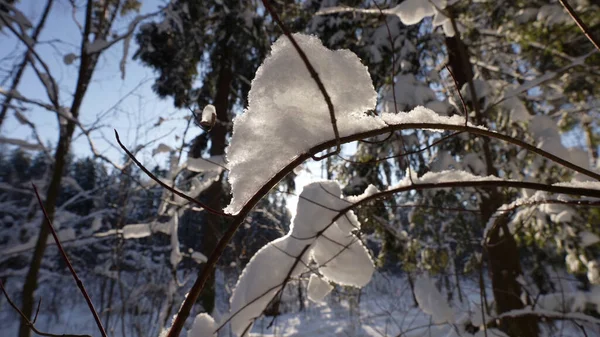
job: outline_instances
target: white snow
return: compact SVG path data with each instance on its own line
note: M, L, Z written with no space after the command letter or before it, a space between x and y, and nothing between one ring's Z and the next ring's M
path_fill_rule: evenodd
M366 249L350 231L361 227L352 211L331 224L332 219L350 203L342 198L340 185L334 181L319 181L305 186L299 198L297 209L289 234L271 242L259 250L246 266L238 280L232 295L230 307L231 312L230 319L232 331L240 337L253 323L255 318L259 317L270 301L281 289L284 282L307 271L309 259L312 256L319 266L317 270L329 280L341 284L362 287L368 283L374 271L374 265Z
M245 112L234 119L234 129L230 145L226 151L230 169L229 180L232 186L233 199L225 211L232 214L238 213L251 196L274 175L297 156L315 145L334 138L329 112L322 94L296 51L284 35L274 43L270 54L259 68L253 81L249 96L249 105ZM295 33L294 38L305 53L321 79L334 105L339 133L343 136L384 126L382 121L366 116L365 111L375 108L377 96L366 68L355 54L347 50L331 51L324 47L318 38Z
M46 73L40 73L40 79L45 87L48 95L52 101L57 101L58 99L58 90L57 92L58 87L53 77L50 75Z
M393 12L398 15L403 24L408 25L412 25L418 23L426 17L431 16L435 14L435 9L433 5L428 1L418 0L405 0L391 10Z
M415 286L414 291L416 299L422 311L432 316L434 323L438 324L447 322L450 323L454 323L454 313L447 302L439 291L432 282L429 277L421 276L415 281Z
M147 224L131 224L123 227L122 232L123 238L126 239L142 238L145 237L150 236L152 233L150 226Z
M210 105L205 106L203 110L201 115L201 119L199 123L203 128L208 129L212 128L214 125L216 121L216 109L214 105Z
M209 337L218 336L215 332L216 328L214 319L210 315L205 313L201 313L195 317L192 327L187 333L187 337Z
M321 278L315 274L311 274L307 288L308 297L311 301L316 302L320 302L330 293L333 288L333 286L325 280Z
M188 158L185 166L189 171L198 172L202 172L213 171L220 172L226 169L224 157L221 154L216 156L212 156L208 158Z
M249 94L249 105L245 112L234 119L233 135L226 154L230 170L228 177L233 197L225 212L232 214L238 213L249 199L278 172L301 154L323 142L335 139L330 120L329 112L321 93L295 50L285 36L275 42L270 55L258 69ZM386 112L380 117L367 116L365 112L375 107L377 94L374 90L368 72L356 55L346 50L333 51L326 49L316 37L294 34L295 38L320 76L335 108L338 129L341 137L394 125L417 123L431 123L451 125L465 125L465 119L457 115L450 117L442 116L427 108L418 105L412 111L398 113ZM434 99L429 88L423 86L423 93L415 93L422 101L425 97Z
M203 254L199 252L195 251L191 254L192 259L198 263L198 264L207 262L207 257Z
M42 150L43 146L40 144L33 144L21 139L10 138L2 137L0 135L0 144L7 144L19 146L20 148L30 150Z
M455 32L451 20L440 11L457 1L437 0L405 0L393 8L385 11L387 13L397 15L404 25L413 25L422 21L425 17L434 16L433 23L433 27L442 26L445 35L449 37L454 36Z

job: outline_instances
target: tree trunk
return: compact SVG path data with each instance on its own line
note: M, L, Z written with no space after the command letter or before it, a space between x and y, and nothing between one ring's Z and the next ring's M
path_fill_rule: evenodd
M226 137L228 132L229 116L228 112L229 108L229 99L233 77L230 61L230 48L227 44L229 39L225 38L222 43L221 48L221 69L220 67L217 83L217 91L214 102L217 116L217 122L210 132L211 147L209 152L211 156L224 155L226 146ZM221 216L212 214L207 212L204 218L206 222L203 227L203 240L201 252L207 256L211 254L216 247L223 223L223 219ZM222 209L224 206L224 192L222 179L219 179L206 189L200 196L200 198L205 198L208 206L214 209ZM213 271L211 276L207 281L204 290L199 299L205 310L210 313L213 310L215 301L215 276Z
M490 234L489 240L485 244L488 259L489 269L496 306L497 313L501 314L511 310L525 308L520 298L521 292L520 284L516 280L521 273L519 254L517 245L508 228L507 223L508 219L504 216L496 219L496 225ZM478 107L478 98L473 83L473 69L469 59L467 48L457 31L455 36L445 40L449 58L448 64L458 85L458 91L467 83L471 96L471 107L475 112L476 124L485 125L484 113ZM532 315L527 317L503 320L500 328L512 337L537 337L539 332L537 321ZM494 213L503 203L503 196L497 189L487 188L482 190L480 207L481 215L480 221L484 228ZM494 166L489 138L483 138L481 144L488 175L499 176ZM454 20L450 12L450 20ZM504 232L500 235L500 228ZM469 116L467 110L465 117Z
M49 185L46 193L46 197L44 205L50 219L54 218L62 177L65 167L72 138L76 125L73 121L69 120L65 127L60 128L58 144L54 156L54 166ZM86 48L88 44L88 37L92 29L92 0L88 0L86 10L86 18L84 30L82 35L81 56L81 60L77 82L76 89L70 111L74 119L78 118L81 106L99 56L86 53ZM48 226L45 223L46 219L42 219L38 236L30 265L23 288L22 295L22 311L25 317L30 318L33 312L34 302L34 293L37 288L38 282L38 275L45 250L49 232ZM22 318L19 333L19 337L29 337L31 332L24 318Z
M521 299L521 286L516 280L518 276L522 274L518 253L517 244L509 230L507 225L508 219L505 215L497 219L494 224L494 229L489 233L489 238L485 244L485 248L488 254L489 272L492 280L493 292L496 304L496 312L500 314L513 310L523 309L524 305ZM513 317L500 320L500 328L510 336L519 337L536 337L539 333L539 329L536 317L530 314L529 316Z

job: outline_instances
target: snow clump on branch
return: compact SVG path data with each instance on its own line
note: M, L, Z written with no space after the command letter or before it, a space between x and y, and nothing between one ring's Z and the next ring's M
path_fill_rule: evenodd
M234 119L234 129L230 145L226 151L230 169L229 180L232 186L233 199L225 211L232 214L238 213L246 202L274 175L292 161L295 157L316 145L335 138L327 105L315 81L309 73L305 65L287 37L282 36L273 44L271 53L257 71L248 97L249 105L245 112ZM323 46L320 40L316 37L299 34L293 34L294 38L307 56L310 62L318 74L334 106L338 129L341 137L385 126L383 121L368 117L365 112L375 108L377 96L367 69L355 54L347 50L332 51Z
M311 259L317 264L315 270L327 280L338 284L359 287L365 286L370 280L374 271L374 264L367 250L352 232L359 229L361 225L356 216L351 210L332 223L333 219L351 202L342 197L340 185L334 181L319 181L305 186L298 201L297 211L288 234L271 242L259 250L246 266L239 278L231 298L230 315L222 324L230 322L232 330L236 335L241 336L250 329L255 319L260 316L270 302L290 279L309 271L308 267ZM310 295L313 300L321 300L331 289L325 280L321 280L318 286L315 280L311 277L313 288ZM351 198L356 201L378 191L370 185L362 196Z

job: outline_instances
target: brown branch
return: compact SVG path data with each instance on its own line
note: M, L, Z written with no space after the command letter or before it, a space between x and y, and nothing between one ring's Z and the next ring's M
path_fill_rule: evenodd
M568 3L566 0L559 0L559 1L571 17L576 23L579 28L581 29L584 34L595 47L599 52L600 50L600 42L593 37L590 32L589 29L586 24L582 21L574 10Z
M424 147L409 152L405 152L398 155L389 156L385 157L372 159L364 162L351 160L344 157L340 155L337 156L344 161L351 163L356 164L366 165L379 162L384 161L391 159L403 157L409 155L416 154L422 152L431 148L438 144L443 142L449 139L462 133L461 131L458 131L443 137Z
M262 0L262 3L282 30L284 34L290 41L304 63L311 76L315 81L325 100L329 111L336 142L335 141L336 150L321 156L313 155L312 158L317 161L322 160L336 154L340 153L341 149L341 144L340 137L337 125L334 107L330 97L327 92L318 74L308 59L306 55L287 28L280 19L276 11L273 9L268 0Z
M37 189L36 185L32 183L32 186L36 195L39 204L46 219L46 223L48 226L49 230L52 235L61 254L77 285L86 301L89 308L103 337L107 337L107 334L103 327L99 317L85 288L82 281L78 276L71 263L64 249L56 232L53 227L49 216L45 208Z
M479 181L460 181L454 181L435 183L415 183L394 188L376 193L362 199L340 210L336 216L331 220L330 224L314 235L302 238L296 238L299 240L308 240L319 236L324 232L340 218L353 209L366 203L375 200L387 197L399 193L413 191L450 188L466 188L489 187L504 187L537 190L560 194L567 194L581 196L586 196L600 198L600 189L594 189L558 186L538 183L518 181L495 180Z
M16 73L12 80L12 82L9 91L10 92L16 91L19 84L23 75L32 52L28 49L25 53ZM54 0L48 0L44 9L41 17L30 38L34 45L37 43L38 37L42 30L44 26L49 13L53 4ZM12 99L12 96L7 96L3 103L2 109L0 112L0 127L2 124L5 116L8 110L10 103Z
M50 89L43 80L43 78L38 74L39 79L43 84L46 90L48 97L53 104L56 109L59 109L60 107L58 100L59 91L56 82L51 74L49 67L47 64L35 50L33 40L31 44L26 40L30 38L28 37L26 38L22 35L15 29L10 24L3 16L0 16L0 19L5 25L26 47L28 51L25 58L28 62L29 60L33 67L34 64L29 57L32 55L37 59L45 70L51 85L54 95L50 91Z
M190 313L193 306L201 293L217 262L237 230L254 207L273 187L296 167L313 156L312 154L321 152L333 146L339 140L331 140L315 146L297 157L277 173L256 192L233 219L223 236L219 241L202 269L198 274L198 278L190 290L173 322L167 337L178 337L182 330L185 322ZM438 129L469 132L483 136L499 139L524 148L576 171L599 180L600 175L569 162L536 147L515 138L485 129L461 125L450 125L442 123L405 123L407 124L389 125L383 128L339 138L340 143L347 143L366 138L373 137L393 131L411 129ZM540 186L553 188L553 191L559 190L563 193L575 192L575 189L532 183L522 183L519 187L527 186L526 188L536 189ZM504 183L512 183L514 188L519 182L496 182L496 186L500 186ZM421 184L412 186L413 189L424 189L426 185ZM594 190L584 189L588 191L593 191L594 195L600 197L600 190ZM444 188L439 185L435 188ZM452 187L465 187L457 185ZM480 186L483 182L477 182Z
M53 337L92 337L89 335L83 335L63 334L61 335L44 332L37 329L34 324L35 320L32 323L30 320L19 308L11 299L8 294L1 280L0 281L0 287L7 301L12 308L19 313L19 314L26 323L29 328L37 334L42 336ZM39 310L39 304L38 306L38 312ZM36 317L37 319L37 312Z
M122 148L133 162L147 175L161 186L166 189L179 196L191 203L195 204L209 212L216 215L220 215L226 217L232 217L232 215L216 210L197 200L188 196L163 182L146 168L123 144L120 139L118 132L114 129L116 139L121 148Z

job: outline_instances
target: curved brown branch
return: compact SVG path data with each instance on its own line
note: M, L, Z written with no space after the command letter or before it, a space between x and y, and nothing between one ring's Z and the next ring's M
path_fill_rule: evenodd
M65 252L58 236L52 225L52 223L39 194L36 186L32 182L32 186L36 195L36 197L46 219L46 223L48 226L49 230L52 235L61 254L77 285L86 301L89 308L103 337L107 337L107 334L101 322L97 312L94 307L92 302L81 280L78 276Z
M403 153L396 155L379 158L372 159L364 162L351 160L344 157L340 155L337 156L345 162L362 165L366 165L380 162L385 161L391 159L398 158L422 152L431 148L449 139L462 133L460 130L451 134L444 136L428 145L419 149Z
M217 262L237 230L247 216L254 207L273 187L296 167L316 154L333 146L338 140L331 140L315 146L297 157L265 183L233 218L228 228L214 249L189 292L172 324L168 337L178 337L182 330L185 322L211 274ZM498 139L516 145L547 158L575 171L600 180L600 175L569 162L536 147L512 137L482 128L460 125L451 125L440 123L405 123L407 124L389 125L383 128L339 138L340 143L347 143L388 133L394 131L410 129L436 129L469 132L483 136ZM573 193L577 189L562 188L549 185L530 183L523 183L526 185L513 185L508 187L522 187L534 189L538 187L553 187L553 191L561 190L557 193ZM584 189L588 191L593 191L594 196L600 197L600 190L594 190ZM418 185L421 189L426 186ZM495 186L503 186L499 184Z

